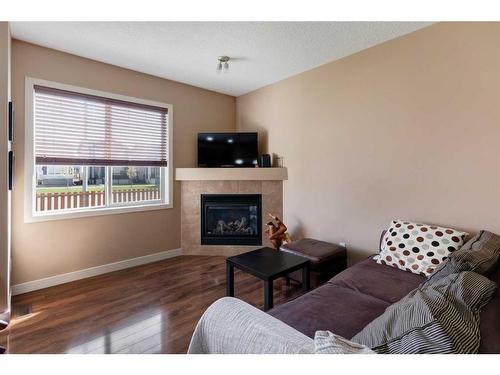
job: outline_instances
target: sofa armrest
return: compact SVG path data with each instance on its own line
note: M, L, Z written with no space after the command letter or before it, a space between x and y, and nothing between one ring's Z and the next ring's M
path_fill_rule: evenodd
M277 319L250 305L238 299L230 297L224 297L213 303L205 312L197 324L189 346L188 353L193 354L201 353L214 354L283 354L314 353L314 344L313 340Z

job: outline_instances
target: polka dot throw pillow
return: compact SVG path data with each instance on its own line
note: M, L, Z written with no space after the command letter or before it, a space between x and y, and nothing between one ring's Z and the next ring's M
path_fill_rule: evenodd
M399 269L426 276L430 276L439 265L448 258L449 254L462 246L468 233L459 231L452 229L400 220L394 220L391 223L382 241L381 251L377 259L377 263L399 268Z

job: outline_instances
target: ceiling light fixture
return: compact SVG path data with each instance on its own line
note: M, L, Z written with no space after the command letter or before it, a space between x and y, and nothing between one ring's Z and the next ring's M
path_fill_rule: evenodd
M218 59L217 68L217 72L222 72L220 71L228 72L229 68L229 65L230 57L226 56L219 56Z

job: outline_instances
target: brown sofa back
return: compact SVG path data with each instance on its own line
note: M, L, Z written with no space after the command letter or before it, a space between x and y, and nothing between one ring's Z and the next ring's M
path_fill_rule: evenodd
M500 353L500 292L500 265L497 264L497 268L489 278L497 284L497 289L490 302L485 306L480 314L480 330L481 340L479 352L482 353Z

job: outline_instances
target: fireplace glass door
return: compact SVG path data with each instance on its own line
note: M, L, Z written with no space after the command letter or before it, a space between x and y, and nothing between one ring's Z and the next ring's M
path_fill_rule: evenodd
M262 245L262 227L261 198L261 194L203 194L201 198L201 244L208 245L222 244L223 245Z

